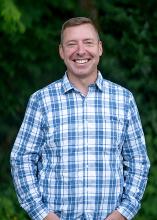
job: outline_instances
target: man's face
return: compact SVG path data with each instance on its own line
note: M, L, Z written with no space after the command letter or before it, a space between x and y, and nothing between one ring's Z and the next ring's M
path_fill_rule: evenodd
M100 57L102 54L102 45L98 38L98 36L94 28L91 24L82 24L82 25L71 27L66 28L63 33L63 41L59 48L60 55L66 65L69 76L78 77L96 76L97 74L97 66L99 62Z

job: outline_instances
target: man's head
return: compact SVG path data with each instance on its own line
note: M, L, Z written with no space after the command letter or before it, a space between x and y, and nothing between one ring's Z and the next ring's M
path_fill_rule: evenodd
M60 41L62 45L63 39L63 34L65 29L69 27L79 26L80 25L87 24L91 24L95 30L97 34L98 38L98 40L100 40L97 28L95 24L90 18L82 17L76 17L72 18L66 21L62 26L61 32L61 36L59 37L61 37Z
M75 17L77 18L72 18L65 22L62 27L61 36L61 41L60 45L59 50L60 55L64 62L67 68L68 75L74 78L74 76L76 80L81 77L85 78L89 77L93 78L97 76L97 66L99 62L100 57L102 54L102 46L96 27L91 19L82 17Z

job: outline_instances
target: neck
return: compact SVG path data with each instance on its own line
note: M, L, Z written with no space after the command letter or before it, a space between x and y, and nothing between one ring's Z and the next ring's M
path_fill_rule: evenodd
M86 96L88 92L88 89L89 85L90 85L96 82L97 77L97 73L91 76L84 77L78 76L80 77L76 77L73 75L68 73L68 77L71 84L76 88L84 95Z

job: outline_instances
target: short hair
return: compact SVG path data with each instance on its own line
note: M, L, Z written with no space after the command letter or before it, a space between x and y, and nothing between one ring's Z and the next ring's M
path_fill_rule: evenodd
M76 17L72 18L68 20L64 23L63 23L61 31L61 38L60 40L62 44L63 40L63 33L65 29L69 27L78 26L84 24L91 24L94 28L97 34L98 38L99 39L100 39L99 36L98 30L95 23L90 18L84 17Z

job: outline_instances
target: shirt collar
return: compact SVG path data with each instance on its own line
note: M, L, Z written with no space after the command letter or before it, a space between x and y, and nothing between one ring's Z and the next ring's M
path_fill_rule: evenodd
M73 89L74 89L69 80L67 75L67 71L63 77L62 86L62 90L63 94Z
M98 71L98 76L96 82L96 84L99 89L99 90L103 92L104 90L104 80L100 71Z
M62 86L62 90L63 94L69 92L69 91L74 89L73 85L71 84L68 78L67 73L67 71L63 77ZM98 71L98 75L97 79L95 83L96 86L97 84L98 89L103 92L104 90L104 80L100 71Z

